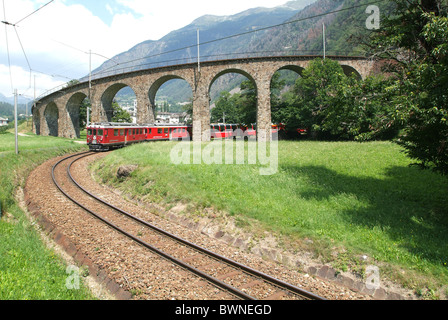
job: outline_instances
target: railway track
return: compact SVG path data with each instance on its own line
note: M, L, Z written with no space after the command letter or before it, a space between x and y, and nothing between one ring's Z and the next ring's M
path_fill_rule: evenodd
M287 283L234 261L180 238L112 205L84 189L73 177L71 170L74 163L94 154L90 152L85 152L67 157L57 162L52 169L52 177L56 186L64 196L112 229L137 243L141 246L201 278L238 299L249 300L265 299L270 300L282 299L293 300L326 300L321 297L296 286Z

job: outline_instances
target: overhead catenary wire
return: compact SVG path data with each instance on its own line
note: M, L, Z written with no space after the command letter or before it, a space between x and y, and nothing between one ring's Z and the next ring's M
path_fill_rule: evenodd
M30 74L30 79L29 86L27 90L29 90L31 88L32 76L32 69L27 55L24 48L18 32L16 26L17 25L14 25L14 29L17 36L17 38L21 47L23 53L25 57L26 61L27 62Z
M40 7L36 10L30 14L20 20L14 24L14 26L17 25L22 22L26 19L40 10L47 6L53 2L55 1L53 0L50 1L44 5Z
M15 91L14 90L13 79L12 74L11 63L9 45L8 32L7 27L9 24L8 22L7 24L6 13L5 0L3 0L3 5L4 21L2 21L5 25L5 29L6 43L7 53L9 69L10 80L11 88L11 92Z

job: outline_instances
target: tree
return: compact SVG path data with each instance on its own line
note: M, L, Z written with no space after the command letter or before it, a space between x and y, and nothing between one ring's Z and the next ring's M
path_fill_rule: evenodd
M250 80L245 80L240 84L241 93L237 97L236 104L240 117L241 123L247 124L256 123L257 121L257 91L254 82ZM272 122L283 122L283 114L282 109L284 108L284 104L280 97L280 90L285 86L285 81L281 80L279 73L275 73L271 81L271 100Z
M423 168L429 168L448 176L448 37L447 0L393 0L396 5L395 15L383 17L381 30L372 34L368 48L378 57L391 60L386 70L394 75L394 81L387 89L394 94L393 103L395 107L393 120L405 126L404 132L398 141L405 149L408 155L413 159L417 160L417 164Z
M298 79L294 88L294 100L285 112L285 119L287 131L294 131L298 128L308 128L314 136L327 137L330 135L340 136L345 129L341 126L342 122L342 118L346 121L347 113L347 103L341 97L341 91L344 86L348 85L348 78L344 73L342 67L336 62L331 59L318 59L311 61L307 69L303 71L302 76Z
M125 123L131 123L132 121L131 116L128 112L121 108L117 102L115 100L112 104L113 111L112 118L112 122Z
M87 122L87 108L91 108L91 104L88 99L85 99L81 104L79 114L79 121L81 130L83 130L86 128Z
M232 95L227 92L221 92L220 96L215 104L217 106L211 110L211 122L215 123L219 122L234 123L236 124L241 122L241 116L239 111L238 104L239 94Z
M390 120L393 110L390 103L392 93L385 90L389 82L384 80L381 76L370 76L363 80L358 79L355 75L347 76L340 65L336 62L329 59L324 60L319 58L311 62L307 69L302 73L302 77L298 79L293 91L284 95L284 108L279 109L279 115L283 118L288 132L294 132L298 128L307 128L313 137L329 139L341 139L363 141L378 139L391 139L398 134L399 128L396 123Z
M249 124L257 122L257 91L254 82L250 80L246 80L241 83L240 87L241 91L238 102L238 108L241 115L241 122L248 125Z

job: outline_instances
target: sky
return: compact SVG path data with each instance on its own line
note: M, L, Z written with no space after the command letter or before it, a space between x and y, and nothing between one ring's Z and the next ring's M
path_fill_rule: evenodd
M33 99L35 88L37 96L70 80L81 78L89 73L89 51L92 51L92 71L107 60L120 53L126 51L145 40L158 40L170 32L182 28L202 16L208 14L221 16L235 14L251 8L260 7L270 8L285 4L289 0L230 0L222 1L200 0L80 0L0 0L0 19L16 26L0 23L0 93L7 97L12 97L16 88L19 94Z

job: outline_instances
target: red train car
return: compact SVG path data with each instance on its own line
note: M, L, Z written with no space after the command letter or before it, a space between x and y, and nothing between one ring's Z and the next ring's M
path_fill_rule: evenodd
M256 137L257 133L257 126L256 124L252 124L250 125L245 127L245 135L247 135L249 137ZM283 124L272 124L271 127L271 133L278 133L283 130L285 130L285 128Z
M239 125L235 124L211 124L210 129L211 127L211 138L214 139L228 139L233 138L234 133L236 129L241 129L243 128Z
M147 128L148 132L146 138L147 141L153 141L174 140L179 140L191 137L191 129L187 126L178 126L170 125L166 126L160 125L162 126L153 126Z
M120 124L109 123L105 124L93 124L87 127L87 143L91 151L103 151L121 147L146 140L145 135L145 127L129 124Z
M182 126L168 125L164 126L148 125L143 125L120 123L102 123L98 124L93 124L87 127L87 143L91 151L107 151L113 149L120 148L129 145L149 141L164 141L174 139L178 140L191 137L191 128L187 126Z

